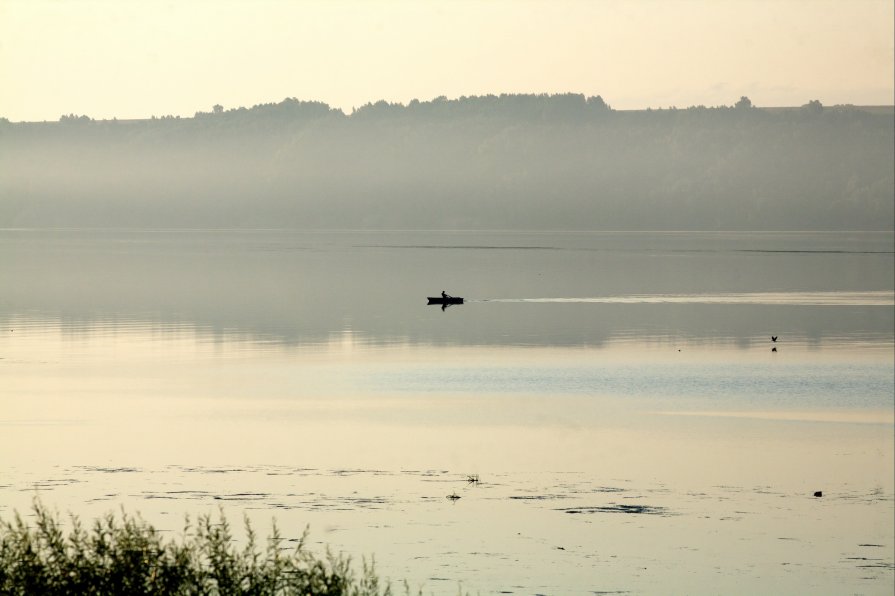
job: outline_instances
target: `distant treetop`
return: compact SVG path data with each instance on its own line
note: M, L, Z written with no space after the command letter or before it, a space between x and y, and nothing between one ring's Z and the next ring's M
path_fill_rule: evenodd
M315 101L301 101L295 98L286 98L278 103L269 103L257 104L248 109L244 107L235 108L227 110L221 105L217 104L212 107L212 112L197 111L194 117L199 118L213 116L240 116L245 115L262 116L272 118L310 118L324 116L333 113L342 114L341 110L332 108L326 103Z
M823 107L822 103L818 100L810 100L808 103L802 106L803 111L811 113L819 113L823 112Z
M247 125L254 121L264 121L275 127L275 122L296 121L308 121L323 117L350 118L365 121L399 118L432 118L436 119L467 118L484 118L508 121L576 122L610 114L616 111L599 95L589 96L577 93L541 94L494 94L466 96L450 99L442 94L428 101L415 98L405 104L380 100L354 108L348 114L323 102L300 100L294 97L288 97L279 102L261 103L248 108L242 107L227 109L219 103L212 106L210 111L197 111L193 116L197 119L213 118L234 119ZM722 105L708 107L703 104L693 105L685 109L674 106L620 111L625 112L698 112L736 110L744 113L756 107L748 96L741 96L732 106ZM813 99L793 109L805 113L823 113L824 107L819 100ZM71 113L60 117L58 122L69 123L94 121L89 116ZM832 110L862 109L857 106L847 104L832 106ZM181 117L169 116L153 116L151 120L173 120ZM766 108L777 111L790 108ZM0 119L0 123L10 123L5 119Z
M448 117L465 116L502 116L514 118L558 120L575 119L598 113L608 113L612 108L599 96L586 97L582 94L565 93L567 94L491 94L480 96L462 96L456 99L449 99L442 95L428 101L412 100L406 105L381 101L366 104L354 110L351 115L364 118L389 114L396 115Z
M93 120L93 119L85 115L79 116L73 113L67 115L62 115L59 119L60 122L89 122Z
M747 96L743 96L735 103L734 107L738 109L748 109L754 107L751 101Z

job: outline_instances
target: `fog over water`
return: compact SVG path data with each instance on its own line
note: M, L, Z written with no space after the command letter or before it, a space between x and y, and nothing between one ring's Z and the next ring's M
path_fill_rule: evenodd
M815 101L793 109L760 109L744 97L733 106L625 112L614 110L601 97L566 94L481 96L398 104L370 103L348 115L323 103L287 99L281 102L227 110L220 106L191 118L166 118L138 121L95 121L72 114L55 123L0 123L0 227L397 229L736 230L891 230L894 216L895 113L889 108L826 107Z

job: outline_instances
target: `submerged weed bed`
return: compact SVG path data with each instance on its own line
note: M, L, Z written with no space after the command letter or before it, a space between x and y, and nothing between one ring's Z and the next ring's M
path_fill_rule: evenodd
M245 521L247 541L240 549L235 546L230 527L222 512L217 520L208 515L198 517L195 522L186 519L182 535L177 539L164 540L158 531L138 515L110 514L94 522L91 530L86 530L78 518L72 514L66 531L58 515L36 501L33 506L34 522L28 525L17 512L12 521L0 520L0 594L76 594L291 595L295 594L368 596L391 594L390 585L378 579L372 566L364 561L361 574L355 575L348 557L328 553L322 559L305 549L307 530L295 548L285 548L275 523L263 549L259 547L257 537L249 522Z

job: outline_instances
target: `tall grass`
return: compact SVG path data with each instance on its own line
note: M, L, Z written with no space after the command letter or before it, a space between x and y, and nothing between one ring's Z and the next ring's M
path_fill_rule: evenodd
M7 595L124 595L128 594L163 595L319 595L384 596L393 593L387 582L381 584L372 566L363 561L361 574L355 575L349 558L328 552L322 559L305 549L307 530L294 548L286 548L275 524L263 548L259 548L257 537L249 522L245 520L247 538L241 549L235 546L230 526L222 512L216 521L211 515L199 516L194 524L187 517L181 537L165 540L158 531L138 515L109 514L95 521L89 532L73 514L66 529L57 516L36 500L33 505L34 521L28 525L17 512L12 521L0 521L0 594Z

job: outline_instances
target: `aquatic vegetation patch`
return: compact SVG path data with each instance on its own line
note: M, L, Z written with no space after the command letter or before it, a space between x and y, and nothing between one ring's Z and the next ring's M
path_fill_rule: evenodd
M566 508L556 509L565 513L574 514L605 513L617 513L647 515L659 515L664 516L671 515L667 509L663 507L637 504L611 504L604 506L593 506Z
M122 511L120 515L109 514L94 521L91 530L86 530L78 518L72 515L66 525L36 499L33 506L33 522L29 525L17 512L12 521L0 520L0 594L156 594L237 595L263 594L294 595L303 594L368 596L392 594L388 582L380 582L373 568L364 561L361 573L356 575L348 557L328 553L321 558L305 549L307 529L294 547L286 547L275 523L263 549L259 548L255 532L245 520L246 541L237 549L226 517L199 516L194 523L187 518L180 538L165 540L156 529L141 518Z

